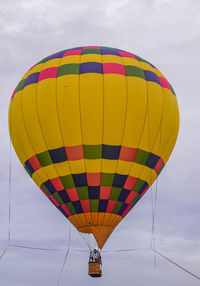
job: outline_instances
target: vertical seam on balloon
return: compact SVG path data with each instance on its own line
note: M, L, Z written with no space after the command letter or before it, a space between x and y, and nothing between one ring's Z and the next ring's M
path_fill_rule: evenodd
M175 112L176 114L175 110L176 108L174 99L175 101L176 99L175 97L173 100L173 108L174 106L173 111L173 119L171 125L172 127L174 125L175 117ZM172 132L169 132L169 135L167 140L166 143L165 148L164 146L163 151L161 155L162 156L165 152L166 150L172 134ZM174 96L172 92L171 91L172 96ZM167 160L165 163L166 165Z
M29 143L34 154L36 154L36 153L30 139L27 129L24 118L23 107L22 98L24 94L24 88L23 88L21 96L21 102L20 100L21 105L20 105L22 117L22 120L24 125L24 129L27 137L29 141ZM48 180L49 180L49 177L45 170L42 167L42 169ZM36 177L40 179L41 182L40 176L37 173L36 176ZM38 83L35 92L36 90L36 98L37 96ZM37 104L37 100L36 102L36 107L38 113ZM39 188L41 187L39 186L38 186ZM40 120L39 123L40 125ZM38 119L39 121L39 118Z
M125 72L125 76L126 88L126 100L125 98L126 105L125 109L124 122L122 133L121 139L121 143L119 155L120 157L121 147L123 142L125 130L125 127L127 118L127 114L128 98L128 88L127 77L125 68L124 64L123 57L120 56L122 64L123 64ZM117 171L117 170L119 162L119 156L117 162L115 172L116 175ZM113 180L112 186L113 188L114 178ZM122 191L121 189L121 191L120 194ZM122 188L123 190L123 187Z
M162 101L162 111L159 125L157 133L156 132L154 143L153 142L152 147L151 149L150 138L150 120L148 119L149 125L148 123L149 135L149 151L150 153L153 149L158 139L159 132L161 132L162 123L163 115L163 94L162 87L160 86ZM153 184L152 179L152 173L150 168L149 171L150 174L148 178L150 178L150 182L149 189L152 184ZM148 111L148 116L149 118L150 112L149 114L149 109ZM156 174L158 178L158 174L156 172ZM143 170L144 172L144 169Z
M84 161L85 173L86 177L86 181L87 181L86 166L85 160L84 147L83 132L82 124L81 115L81 107L80 92L80 71L81 59L83 48L80 55L79 66L79 109L80 113L79 111L80 117L80 124L81 134L83 147ZM91 222L87 225L93 225L92 214L90 216L91 218ZM91 212L91 208L90 199L87 200L89 200L90 210L90 214ZM88 181L87 183L87 190L88 188ZM88 198L89 196L89 189L88 191ZM87 219L86 220L88 223Z
M146 93L146 97L147 101L146 106L147 104L146 109L144 121L143 127L141 133L140 140L139 140L137 149L138 151L141 142L144 130L146 123L148 111L149 98L148 97L148 87L146 77L145 77ZM144 74L144 71L141 64L140 64L139 60L136 59L139 65L143 72ZM132 169L134 161L133 161L131 166L130 169L130 170L127 177L128 178L129 175ZM140 177L144 168L144 165L138 177L138 178ZM126 178L126 180L124 184L124 186L127 180ZM132 210L132 207L131 208Z
M60 131L62 141L63 145L64 146L65 146L64 142L64 138L62 132L61 123L58 110L58 98L57 94L58 86L57 80L58 82L58 76L56 76L56 107L57 113L58 123ZM70 164L68 160L68 158L66 161L68 165L69 169L71 173L71 176L72 174L72 172ZM61 62L63 58L64 53L60 59L58 67L62 66L61 65ZM72 179L74 183L75 188L76 188L73 176L72 177ZM82 223L81 217L79 217L81 222ZM79 196L78 196L79 200L80 202L80 200ZM58 174L57 170L56 170L57 174ZM55 170L56 168L56 167L55 165ZM77 194L78 195L78 191ZM85 217L85 214L84 215Z

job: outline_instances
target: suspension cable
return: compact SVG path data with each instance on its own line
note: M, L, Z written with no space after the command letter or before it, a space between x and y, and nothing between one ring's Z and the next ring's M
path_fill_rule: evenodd
M9 158L9 204L8 208L9 206L8 212L9 212L8 216L9 214L8 221L8 245L10 244L11 236L11 186L12 188L11 184L12 176L11 178L12 171L11 156L12 152L10 151L12 151L11 146L11 139L10 139Z

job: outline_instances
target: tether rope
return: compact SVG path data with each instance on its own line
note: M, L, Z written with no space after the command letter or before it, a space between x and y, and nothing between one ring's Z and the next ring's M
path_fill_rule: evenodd
M151 249L154 251L159 255L173 264L178 267L182 270L189 274L198 279L200 279L200 276L195 275L195 274L183 267L178 264L170 259L166 256L155 249Z
M36 247L27 246L12 244L8 245L11 247L21 248L35 250L48 251L59 252L63 252L63 250L55 249L44 248Z
M62 278L66 262L69 252L70 248L71 233L71 227L70 225L69 231L68 242L68 246L67 250L63 263L60 274L58 279L57 286L59 286Z

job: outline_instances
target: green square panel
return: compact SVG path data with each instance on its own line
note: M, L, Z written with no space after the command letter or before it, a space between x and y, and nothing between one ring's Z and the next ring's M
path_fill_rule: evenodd
M91 199L90 202L91 213L92 212L98 212L99 202L99 200L95 200Z
M64 75L75 74L79 74L79 64L64 64L66 65L59 66L58 70L57 77Z
M101 54L101 53L100 49L85 49L83 50L82 51L82 55L89 54Z
M21 80L17 86L15 93L16 92L22 90L24 87L25 79L23 80Z
M121 202L117 201L117 202L114 209L112 213L113 213L117 214L121 208L123 204L123 202Z
M51 194L44 184L41 185L42 188L49 197Z
M141 69L135 66L125 66L126 76L133 76L138 77L144 79L145 79L144 71Z
M77 187L76 190L77 188L77 192L80 200L85 200L89 199L88 188L89 187Z
M150 152L145 151L140 149L138 149L135 157L134 162L139 163L137 164L145 165L148 159Z
M51 164L53 164L52 160L48 151L44 151L46 152L43 152L39 154L36 155L38 159L43 167L47 166Z
M122 188L112 187L110 197L109 199L112 200L118 200L119 196L121 192Z
M63 202L58 193L56 191L53 195L53 196L55 199L59 204L60 205L64 204L63 203Z
M130 204L132 208L133 205L139 197L139 195L137 194Z
M136 183L133 188L132 191L137 192L139 192L141 188L145 182L145 181L142 180L138 178Z
M115 174L113 173L101 173L101 181L100 185L103 186L112 186L114 179Z
M65 204L69 211L70 211L72 215L76 214L76 212L71 202L69 202Z
M84 158L87 159L98 159L102 158L102 145L83 145L84 153Z
M64 188L70 189L71 188L75 187L74 182L72 175L68 175L64 176L60 176L60 178L64 186Z

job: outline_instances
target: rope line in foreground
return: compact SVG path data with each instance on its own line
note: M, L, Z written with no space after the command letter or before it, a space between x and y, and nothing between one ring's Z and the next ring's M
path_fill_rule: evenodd
M195 275L195 274L181 266L167 257L165 255L154 249L151 249L154 251L159 255L173 264L181 269L187 273L200 280L200 276Z
M71 225L69 229L68 245L67 251L64 259L60 274L58 279L57 286L59 286L61 281L61 277L62 279L64 269L66 262L69 252L70 248L71 233Z
M0 261L1 260L7 251L9 247L9 245L7 245L7 246L3 252L0 257Z
M20 245L12 244L11 244L8 246L19 248L29 249L34 250L49 251L54 251L59 252L60 250L60 252L64 250L54 249L45 248L33 247Z

